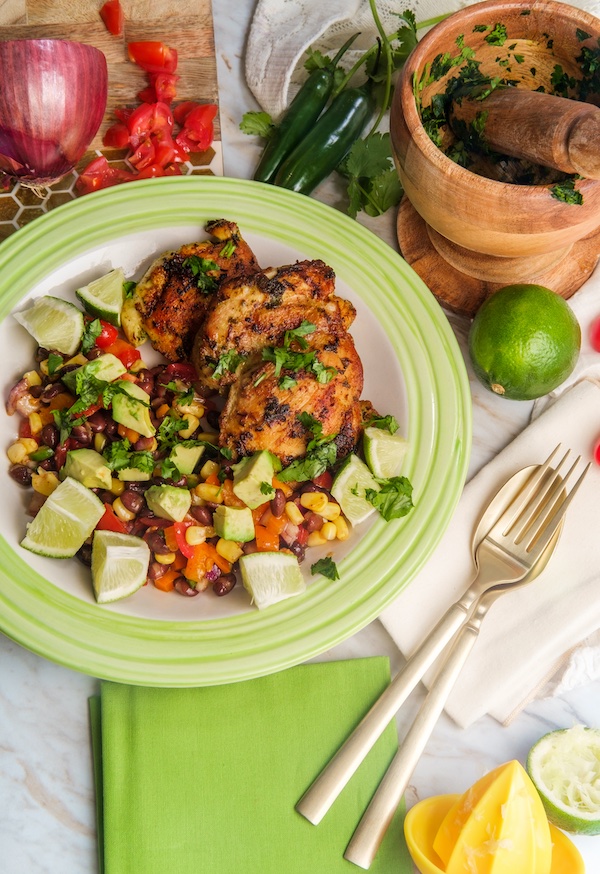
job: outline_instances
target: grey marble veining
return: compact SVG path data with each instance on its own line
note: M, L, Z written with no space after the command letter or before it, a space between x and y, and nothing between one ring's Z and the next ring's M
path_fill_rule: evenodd
M87 698L98 690L98 681L42 659L0 635L0 871L4 874L95 874L97 869L92 767L87 706ZM490 768L514 758L523 762L532 743L549 730L581 723L600 727L600 682L555 699L538 701L528 706L507 728L487 716L466 730L459 730L445 715L441 718L414 775L407 797L408 803L435 794L463 791ZM226 15L215 9L215 22L225 166L225 175L250 179L259 154L259 143L241 133L238 126L244 112L257 107L244 81L242 71L244 40L255 4L250 0L228 6ZM474 430L470 477L528 423L530 405L501 402L472 381ZM401 666L402 658L381 625L376 621L343 644L322 655L325 660L378 654L389 656L394 673ZM575 840L583 854L589 874L600 872L600 838L579 838ZM377 219L359 219L396 249L393 215ZM421 701L422 690L416 691L397 719L401 738ZM315 193L318 198L336 206L341 196L334 182L327 182ZM464 352L468 326L463 318L448 315Z

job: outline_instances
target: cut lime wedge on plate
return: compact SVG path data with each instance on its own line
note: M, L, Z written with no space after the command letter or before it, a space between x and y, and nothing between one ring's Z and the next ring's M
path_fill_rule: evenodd
M76 291L76 295L82 302L87 312L91 315L108 322L118 328L121 323L121 312L124 300L123 285L125 278L122 268L117 268Z
M98 603L109 603L126 597L137 591L146 581L151 554L148 545L141 538L126 534L101 530L95 532L93 540L91 569L94 592Z
M257 552L240 557L239 564L243 585L250 594L253 602L260 610L287 598L303 593L307 587L296 557L287 553L279 552Z
M372 489L378 491L380 487L370 470L363 461L353 454L348 459L339 470L332 484L331 493L340 505L343 513L352 525L357 525L365 520L376 511L372 504L365 497L366 489Z
M74 355L80 345L84 329L84 322L83 313L74 305L65 300L50 296L44 296L37 299L32 306L22 311L13 313L14 317L34 338L40 347L69 355Z
M585 835L600 835L600 730L577 725L569 729L553 731L543 736L530 750L527 761L527 770L541 798L549 821L565 831Z
M32 521L28 523L26 536L21 542L21 546L36 554L57 558L68 558L74 556L90 535L105 511L104 506L96 494L72 477L67 477L48 497Z
M393 477L399 474L408 446L407 442L398 432L392 433L388 430L371 426L364 429L363 436L363 446L366 462L372 473L377 477L385 479Z

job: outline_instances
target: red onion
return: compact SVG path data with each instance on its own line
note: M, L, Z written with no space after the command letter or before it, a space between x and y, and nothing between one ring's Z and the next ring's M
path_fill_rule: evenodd
M107 65L103 53L94 47L73 41L53 39L0 41L0 68L2 72L2 86L0 90L0 171L32 187L50 185L70 172L83 155L96 134L104 115L107 97Z

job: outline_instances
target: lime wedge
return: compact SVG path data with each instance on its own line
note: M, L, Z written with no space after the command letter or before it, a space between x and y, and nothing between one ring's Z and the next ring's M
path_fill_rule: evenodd
M540 796L550 823L568 832L585 835L600 835L600 730L577 725L569 729L553 731L543 736L530 750L527 761L527 770Z
M13 313L14 317L34 338L40 347L72 356L77 350L81 342L84 329L84 321L83 314L75 305L56 297L50 296L44 296L37 299L32 306L22 311Z
M74 556L90 535L105 511L104 505L94 493L78 481L68 476L48 497L32 521L28 523L26 535L20 545L36 554L58 558L68 558Z
M145 541L136 536L104 530L94 532L92 548L92 558L91 569L94 592L98 603L109 603L126 597L134 593L146 582L151 553Z
M121 312L124 300L123 285L125 278L122 268L116 268L107 274L93 281L76 291L76 295L82 302L87 312L91 315L108 322L116 327L120 327L121 321Z
M374 476L384 479L390 478L398 475L408 446L407 442L397 431L393 434L388 430L375 427L365 427L363 434L363 446L366 462Z
M239 563L243 585L250 594L253 602L260 610L287 598L303 593L306 588L305 581L297 560L295 556L287 553L279 552L258 552L241 556Z
M332 496L338 501L345 516L352 525L356 525L362 522L376 511L372 504L365 498L365 490L372 489L377 491L381 488L366 464L352 453L338 472L332 484L331 491Z

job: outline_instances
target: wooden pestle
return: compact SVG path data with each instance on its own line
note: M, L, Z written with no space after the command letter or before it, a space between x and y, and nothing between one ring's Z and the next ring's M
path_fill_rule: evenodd
M453 101L449 115L450 125L460 137L460 122L471 123L477 118L476 126L481 140L493 151L513 157L526 159L536 164L593 179L600 179L600 108L591 104L516 87L497 88L481 101L467 95Z

